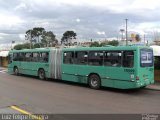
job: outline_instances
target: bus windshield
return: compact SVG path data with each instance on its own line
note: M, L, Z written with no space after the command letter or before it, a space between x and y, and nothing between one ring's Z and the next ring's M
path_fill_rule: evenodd
M153 51L150 49L141 49L141 62L140 60L141 67L149 67L153 66Z

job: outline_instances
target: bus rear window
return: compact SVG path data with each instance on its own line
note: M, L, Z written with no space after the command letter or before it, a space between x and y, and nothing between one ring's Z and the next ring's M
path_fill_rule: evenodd
M141 49L141 62L140 60L141 67L148 67L153 66L153 51L149 49Z

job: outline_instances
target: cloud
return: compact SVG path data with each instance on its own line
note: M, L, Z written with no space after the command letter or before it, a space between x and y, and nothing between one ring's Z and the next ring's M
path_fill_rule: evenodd
M16 10L20 10L27 9L27 7L25 3L21 3L14 8Z
M22 20L17 16L12 15L8 15L0 14L0 26L10 26L18 24L22 22L24 21Z
M119 34L119 29L125 29L125 18L128 18L128 30L131 32L137 32L141 34L153 34L152 30L159 30L160 28L159 24L160 18L158 15L160 11L160 4L159 0L152 1L150 0L146 1L142 0L134 0L130 1L126 0L113 0L109 1L103 0L44 0L16 0L12 1L8 0L0 0L1 4L0 9L0 43L8 43L14 40L17 42L21 42L24 38L25 31L34 27L43 27L47 30L53 31L58 39L62 39L61 38L63 34L66 30L75 30L77 34L77 39L84 39L88 40L93 39L98 39L104 37L116 38Z
M3 39L2 35L1 37L0 35L0 39Z
M105 35L105 32L103 30L102 32L98 31L97 34L100 35Z
M19 36L20 40L24 40L25 38L25 34L19 34Z
M153 0L155 1L149 0L148 1L142 0L134 0L134 1L131 6L132 9L145 9L154 10L160 7L160 1L158 0Z
M76 20L77 24L78 23L81 21L78 17Z

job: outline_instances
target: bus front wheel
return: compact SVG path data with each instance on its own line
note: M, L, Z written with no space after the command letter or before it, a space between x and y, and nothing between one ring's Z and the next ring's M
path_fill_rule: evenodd
M92 74L91 76L90 74L88 81L89 79L88 83L89 81L89 86L93 89L99 89L101 85L101 81L98 75L94 74Z
M42 69L41 68L38 72L39 79L44 80L45 78L45 71Z
M17 67L14 67L14 75L18 75L19 73L19 71Z

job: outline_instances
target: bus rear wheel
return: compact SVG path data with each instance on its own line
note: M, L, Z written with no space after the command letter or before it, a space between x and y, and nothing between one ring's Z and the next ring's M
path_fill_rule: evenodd
M90 75L88 80L89 86L93 89L99 89L101 85L101 81L98 75L94 74Z
M40 69L38 72L39 79L44 80L45 78L45 73L44 69Z
M18 67L14 67L14 75L18 75L19 73Z

